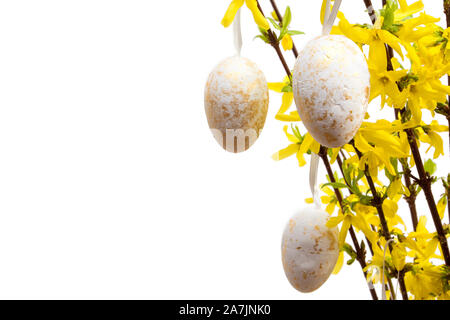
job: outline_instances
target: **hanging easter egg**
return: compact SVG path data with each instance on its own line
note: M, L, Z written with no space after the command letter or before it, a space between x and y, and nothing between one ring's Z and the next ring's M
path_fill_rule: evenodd
M370 89L370 76L365 56L356 44L342 35L324 35L311 40L300 53L295 64L292 81L294 98L300 116L305 126L316 141L325 146L334 148L342 146L352 139L361 125L367 109Z
M238 56L233 56L224 60L217 65L210 74L206 83L204 100L205 104L205 111L209 126L217 142L226 150L230 152L241 152L247 150L257 139L264 125L268 109L269 98L267 82L263 73L258 69L257 65L248 59Z
M328 213L316 207L308 207L303 209L291 218L283 233L282 242L282 262L285 273L289 281L294 288L304 293L311 292L319 288L328 278L332 272L339 256L338 237L338 232L337 228L329 228L325 225L329 217Z

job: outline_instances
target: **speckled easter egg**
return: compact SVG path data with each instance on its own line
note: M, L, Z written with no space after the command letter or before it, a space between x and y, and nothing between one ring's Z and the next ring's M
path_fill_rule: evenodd
M264 125L267 113L269 100L268 87L264 74L259 69L256 64L248 59L238 56L234 56L226 59L219 63L209 75L205 88L205 94L204 98L206 115L209 126L215 138L224 149L231 152L241 152L247 150L257 139Z
M337 228L327 228L326 223L329 217L328 213L315 207L308 207L301 210L290 219L284 231L282 239L282 262L285 273L289 281L294 288L304 293L311 292L319 288L328 278L332 272L339 256L338 239L338 232Z
M328 147L340 147L352 139L361 125L367 109L370 89L370 76L365 56L356 44L342 35L329 35L318 37L308 42L297 58L293 73L293 92L298 112L305 126L317 142Z

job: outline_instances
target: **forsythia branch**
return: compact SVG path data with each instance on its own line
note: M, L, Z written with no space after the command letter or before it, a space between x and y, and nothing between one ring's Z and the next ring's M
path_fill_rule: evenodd
M267 30L267 31L271 45L275 50L283 66L288 77L291 78L292 76L289 68L279 46L279 44L274 34L272 30ZM366 280L367 274L364 270L366 267L365 256L364 258L363 252L360 247L355 233L351 225L349 230L355 249L357 253L358 259L357 259L360 264L363 271L364 277ZM321 150L325 150L325 156L321 155L321 158L325 165L327 169L332 170L331 169L326 152L326 148L322 147L321 146ZM342 201L342 196L338 189L334 189L335 192L342 209L343 208ZM373 300L378 300L376 292L373 288L369 288L371 295ZM263 11L258 0L257 3L260 12L264 15ZM330 179L334 179L331 170Z

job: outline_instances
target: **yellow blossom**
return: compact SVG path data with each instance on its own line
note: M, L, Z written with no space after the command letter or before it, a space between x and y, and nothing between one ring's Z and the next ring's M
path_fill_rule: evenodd
M405 42L409 43L417 41L424 37L432 35L436 30L436 26L434 23L439 21L440 19L430 16L422 12L418 17L409 19L403 22L402 21L402 26L396 34L401 39L403 43Z
M291 111L290 113L286 113L291 106L293 101L293 94L291 90L283 92L283 89L288 87L290 84L289 78L286 76L282 82L268 83L268 88L276 92L282 93L282 103L280 108L274 118L280 121L285 121L292 122L301 121L299 116L297 110Z
M282 160L295 154L296 154L297 159L300 167L305 165L306 163L304 158L304 154L310 150L315 153L319 153L320 148L320 144L315 141L311 135L308 133L301 137L298 131L294 135L287 132L288 126L284 126L284 131L288 139L291 143L289 146L279 151L272 155L272 158L277 161Z
M439 200L437 204L437 208L440 218L443 219L444 217L445 211L447 204L448 200L446 195L445 195L443 196L442 196L440 200Z
M389 45L391 47L403 58L403 54L400 46L401 40L391 33L381 28L383 21L383 17L379 17L373 29L365 29L359 26L350 24L342 14L340 17L339 27L343 34L355 42L361 44L366 44L370 46L369 53L369 60L371 63L379 68L386 68L387 62L387 58L385 44Z
M285 34L282 39L281 42L281 44L283 48L285 51L290 50L292 50L293 46L293 44L291 36L289 34Z
M433 158L435 159L439 157L439 155L444 155L443 145L443 141L440 135L434 131L430 131L426 133L422 130L416 130L416 132L419 132L419 140L425 143L429 144L429 149L428 147L427 152L432 147L434 147L435 151L434 150Z
M407 18L416 13L420 12L424 7L422 1L417 1L410 5L407 4L406 0L398 0L400 7L395 13L395 22L399 22Z
M251 11L254 19L257 25L263 29L268 30L270 26L266 18L262 14L257 5L257 0L232 0L221 22L224 27L227 27L231 25L238 10L243 6L244 2Z
M393 249L391 254L393 263L396 269L399 271L403 270L404 267L406 263L406 257L407 253L406 249L404 245L400 243L396 243L398 244L393 245Z
M376 97L381 96L381 104L382 108L385 104L386 96L392 97L390 98L395 99L401 94L396 83L398 81L407 74L407 70L389 71L386 70L386 64L379 65L370 63L369 68L371 75L370 83L371 83L370 97L370 101Z

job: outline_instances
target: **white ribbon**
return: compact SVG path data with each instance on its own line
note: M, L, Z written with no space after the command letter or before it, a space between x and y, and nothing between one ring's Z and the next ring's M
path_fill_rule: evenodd
M321 208L321 203L319 195L319 189L317 185L317 177L319 161L319 156L313 152L311 154L310 172L309 179L310 187L314 202L317 208ZM331 0L327 0L325 9L324 22L322 33L324 35L328 35L330 32L338 13L342 0L336 0L333 7L332 11L330 13Z
M387 300L386 293L385 276L385 261L386 253L388 246L393 240L394 239L391 239L387 241L384 249L383 258L383 262L382 275L381 273L382 279L382 300Z
M330 2L332 1L328 0L327 0L325 8L324 17L324 25L325 27L325 23L328 21L330 12Z
M336 0L333 7L333 8L330 14L330 6L331 0L327 0L325 9L324 22L322 32L323 35L328 35L331 31L333 25L337 16L342 0Z
M239 9L236 14L233 24L233 32L234 44L236 51L236 52L239 57L241 53L242 43L241 23L240 13L240 9Z
M317 180L319 160L319 156L313 152L311 154L310 172L309 179L310 187L314 202L317 208L321 208L321 203L319 195L319 189L317 185ZM324 22L322 34L325 35L329 34L336 18L341 4L342 0L336 0L332 10L330 13L330 6L331 0L327 0L325 10Z
M380 268L377 266L370 266L367 271L369 275L368 274L367 282L369 286L369 288L373 289L374 288L372 283L374 280L376 276L376 274L380 273L381 278L381 286L382 284L381 293L381 299L383 300L387 300L386 290L385 275L386 266L385 265L386 253L390 243L394 241L395 240L391 239L386 242L383 254L383 264L381 272L380 272ZM398 280L397 283L395 290L395 296L397 296L398 286ZM399 279L400 271L398 271L397 275L397 279Z
M316 153L312 152L311 155L310 171L309 178L310 187L314 202L317 208L319 209L321 208L321 204L319 194L319 189L317 185L318 168L319 162L319 157Z
M391 239L387 241L384 250L383 257L383 261L382 280L382 300L387 300L386 294L385 281L385 262L386 252L389 244L395 240ZM398 283L397 281L397 285L395 290L395 294L397 295ZM400 270L399 272L398 270L397 279L399 279Z

